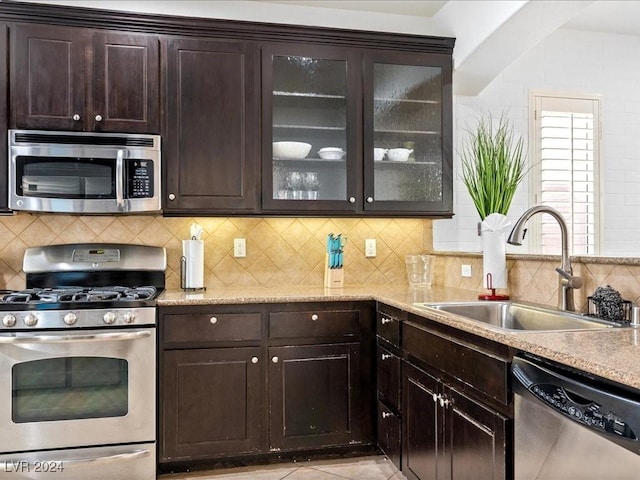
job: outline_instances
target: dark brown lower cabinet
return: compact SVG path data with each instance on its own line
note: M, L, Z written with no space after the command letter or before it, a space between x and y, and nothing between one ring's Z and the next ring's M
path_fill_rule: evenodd
M264 375L263 360L260 347L235 347L231 348L218 348L167 350L162 353L163 370L162 381L163 409L161 462L173 462L231 454L245 454L259 451L262 443L262 419L264 408L262 387Z
M359 408L361 401L359 370L360 346L357 342L340 344L270 347L269 354L270 443L270 451L326 447L361 442Z
M396 467L400 468L401 462L401 419L399 414L389 408L382 402L378 400L378 412L377 429L378 446L380 449Z
M506 480L507 418L465 395L424 371L406 362L403 369L403 434L402 471L409 480L478 480Z

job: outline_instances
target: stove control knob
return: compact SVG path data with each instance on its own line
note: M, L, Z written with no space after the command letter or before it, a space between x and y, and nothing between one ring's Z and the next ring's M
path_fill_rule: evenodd
M16 319L14 315L12 314L8 314L3 317L2 322L5 327L13 327L16 323Z
M103 319L104 323L111 324L116 320L116 316L115 313L111 312L108 312L104 314Z
M135 313L133 312L126 312L124 315L124 321L127 323L133 323L135 320Z
M38 318L33 314L28 314L24 317L23 321L26 326L34 326L38 323Z
M64 323L68 325L74 325L77 321L77 317L75 313L71 312L65 314L63 318Z

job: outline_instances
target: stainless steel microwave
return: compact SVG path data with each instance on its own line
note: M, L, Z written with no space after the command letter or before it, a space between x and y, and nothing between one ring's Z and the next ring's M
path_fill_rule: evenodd
M161 158L160 135L41 131L31 130L9 130L9 170L8 201L10 209L37 212L107 214L157 212L161 210Z

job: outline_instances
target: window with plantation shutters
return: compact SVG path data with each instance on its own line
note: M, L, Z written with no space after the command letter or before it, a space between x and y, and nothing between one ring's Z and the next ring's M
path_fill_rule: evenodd
M600 122L600 99L596 97L576 97L532 94L534 118L532 158L533 162L531 171L533 203L551 206L561 212L567 223L570 241L569 248L572 255L598 254L599 190L598 186ZM556 221L550 215L539 215L537 224L533 224L529 242L535 251L545 254L561 254L560 230Z

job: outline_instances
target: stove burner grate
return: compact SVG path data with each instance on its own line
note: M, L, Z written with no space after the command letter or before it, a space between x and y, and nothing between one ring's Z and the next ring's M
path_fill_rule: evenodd
M2 303L9 304L52 303L68 303L72 302L85 303L111 301L123 301L150 300L156 295L157 289L153 286L128 287L116 286L108 286L104 287L93 287L89 288L77 287L53 288L33 288L7 294L2 297Z

